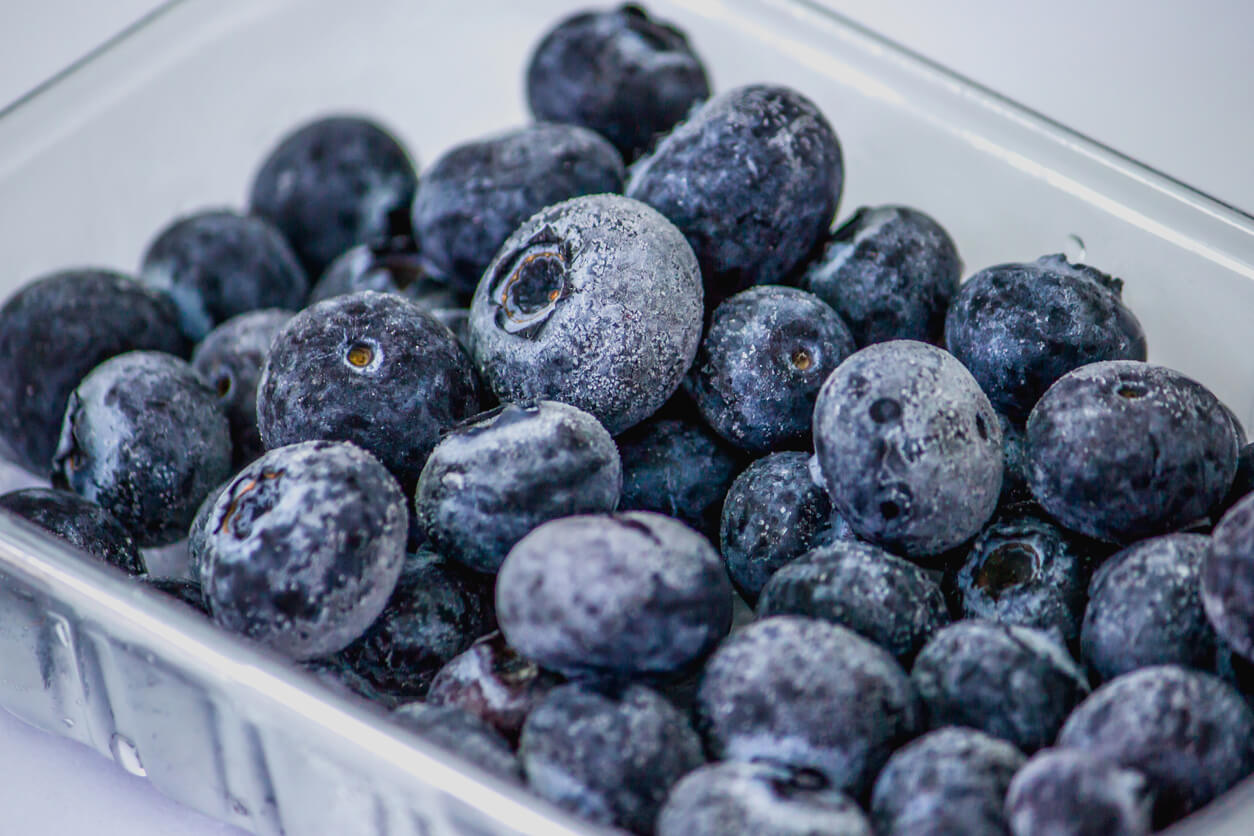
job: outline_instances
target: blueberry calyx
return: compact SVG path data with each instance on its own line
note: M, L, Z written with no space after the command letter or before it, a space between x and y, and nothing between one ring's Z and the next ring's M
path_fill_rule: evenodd
M569 295L570 289L566 279L568 265L571 259L570 247L559 239L551 228L545 227L514 255L501 261L504 269L498 272L491 298L497 308L495 318L497 326L508 333L530 339L538 335L559 303Z
M986 591L994 601L999 600L1003 592L1029 581L1036 573L1037 553L1029 547L1020 543L1008 543L995 549L989 555L980 569L975 580L975 586Z

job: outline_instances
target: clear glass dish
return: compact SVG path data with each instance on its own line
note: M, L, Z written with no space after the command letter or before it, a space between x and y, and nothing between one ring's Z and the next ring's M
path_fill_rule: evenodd
M529 50L543 30L573 7L563 0L345 3L331 0L177 0L0 115L0 298L39 273L78 263L134 269L148 237L174 215L210 205L242 205L254 166L283 131L326 111L359 111L381 117L425 163L453 143L525 121L521 78ZM1254 414L1254 219L980 88L805 0L651 0L649 9L686 27L720 89L763 79L793 85L814 99L833 121L845 148L847 177L842 216L860 204L896 202L921 207L939 219L956 239L968 269L1061 251L1127 279L1125 297L1146 327L1152 358L1206 381L1250 426ZM261 834L585 834L595 832L539 801L453 760L385 722L377 709L342 698L284 664L18 522L0 516L0 704L28 723L87 744L185 804ZM1247 783L1177 828L1179 832L1248 834L1254 827L1254 785Z

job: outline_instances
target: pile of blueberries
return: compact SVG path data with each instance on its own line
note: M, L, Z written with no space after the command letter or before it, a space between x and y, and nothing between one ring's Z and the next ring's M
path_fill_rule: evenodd
M71 269L31 281L0 309L0 435L12 459L56 486L5 494L0 504L308 670L330 686L385 706L397 722L484 769L602 825L657 835L1145 834L1202 807L1254 770L1254 451L1234 414L1199 382L1146 361L1146 339L1115 278L1057 255L983 269L960 284L963 266L949 234L926 213L899 206L863 207L833 230L844 170L836 133L812 102L786 86L752 85L711 96L704 67L680 30L627 6L563 20L534 49L525 82L534 124L452 148L418 176L412 156L385 129L362 117L323 118L284 137L255 173L247 213L216 209L181 218L155 236L136 279L103 269ZM149 578L141 550L188 540L188 578Z

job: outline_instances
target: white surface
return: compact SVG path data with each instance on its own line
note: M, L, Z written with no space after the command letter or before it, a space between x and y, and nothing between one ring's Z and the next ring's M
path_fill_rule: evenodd
M926 55L1099 140L1237 206L1254 210L1254 166L1248 165L1248 151L1254 144L1254 71L1243 49L1254 11L1239 0L1206 0L1187 7L1161 0L1057 1L1034 4L1009 4L992 0L957 0L943 5L922 0L825 0L830 5ZM147 785L78 745L32 731L0 711L0 832L38 836L221 836L238 833L165 800ZM155 6L154 0L112 0L108 4L53 0L35 3L0 0L0 107Z

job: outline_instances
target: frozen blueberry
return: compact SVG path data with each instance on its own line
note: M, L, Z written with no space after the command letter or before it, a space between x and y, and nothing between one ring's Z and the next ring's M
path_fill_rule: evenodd
M1082 659L1103 681L1139 668L1166 663L1209 670L1214 662L1217 639L1202 607L1199 577L1210 539L1196 534L1174 534L1141 541L1109 558L1096 572L1089 587L1089 602L1085 611L1081 639Z
M815 406L813 432L817 461L834 507L858 535L910 558L934 556L961 544L978 533L997 507L1004 467L1001 428L996 414L970 374L949 353L924 343L903 340L876 344L858 351L841 364L824 383Z
M1052 523L1033 505L1014 506L984 529L973 543L956 575L956 586L963 616L1036 628L1051 634L1062 644L1072 645L1079 636L1085 605L1089 573L1094 557L1085 543Z
M327 300L298 313L276 337L267 356L257 392L257 417L262 440L268 449L309 440L349 440L376 456L409 491L442 432L479 409L474 371L449 330L407 300L395 295L366 291Z
M235 317L219 325L198 344L192 356L192 365L216 391L219 401L229 420L236 467L241 467L254 459L264 451L257 425L257 389L266 355L275 337L293 316L292 312L284 310L258 310Z
M1208 551L1203 559L1200 574L1201 597L1206 616L1220 637L1245 659L1254 659L1254 496L1247 496L1228 511L1213 531Z
M473 291L504 241L526 220L544 208L577 196L622 192L626 174L621 156L608 141L594 132L572 125L539 123L457 146L444 154L424 174L413 203L413 227L425 260L454 286L467 292Z
M334 258L356 245L370 242L387 235L395 221L389 216L407 211L418 183L413 164L404 147L382 127L368 119L352 116L334 116L309 122L283 137L262 163L253 180L250 197L250 211L270 221L284 235L311 278L320 276Z
M1145 335L1136 317L1121 301L1122 282L1089 266L1069 264L1062 255L1050 255L1031 263L1002 264L980 271L963 284L949 310L945 324L945 345L972 373L995 407L1016 422L1025 420L1036 402L1055 381L1071 370L1087 364L1111 360L1146 360Z
M469 326L472 352L480 372L502 402L544 398L568 403L593 415L615 436L657 411L678 388L696 353L703 322L701 278L691 249L676 228L650 207L617 195L599 195L573 199L541 211L520 227L506 242L475 293Z
M441 667L493 628L490 584L433 552L420 552L406 557L400 577L383 611L365 633L342 652L345 660L379 691L387 695L412 699L424 697L432 680Z
M1026 448L1026 438L1024 429L999 413L1000 425L1002 429L1004 458L1003 481L1001 496L999 504L1006 506L1033 500L1029 485L1029 467Z
M704 657L731 627L732 590L719 556L705 538L673 519L649 511L569 517L548 522L526 535L510 552L500 570L496 586L497 618L509 645L541 665L571 677L614 678L671 674Z
M826 233L834 217L843 182L842 154L835 132L813 102L791 89L777 86L752 85L725 92L699 107L632 168L626 194L656 208L684 233L697 256L706 285L706 303L712 308L728 296L752 285L777 283L804 261Z
M810 479L809 456L800 452L782 452L769 455L751 464L733 483L724 500L721 527L721 551L731 578L748 603L756 602L762 588L774 572L820 542L832 521L830 501L825 491Z
M673 788L658 817L656 836L872 836L870 823L854 801L842 792L830 788L818 773L800 772L767 763L724 762L704 766L690 773Z
M186 344L178 326L177 309L167 296L153 292L127 276L103 270L81 269L55 273L30 282L8 299L0 311L0 404L0 440L18 464L35 475L47 478L70 393L92 369L114 355L134 350L154 350L183 355Z
M1235 431L1220 402L1202 385L1171 369L1133 361L1111 361L1084 366L1065 375L1040 399L1027 423L1027 447L1032 491L1037 501L1064 526L1098 539L1122 544L1178 529L1205 518L1227 492L1235 475L1238 446Z
M618 501L623 481L618 451L607 431L591 416L573 407L551 401L510 404L471 419L449 432L432 452L418 480L415 503L419 522L437 551L479 572L495 573L514 544L540 524L560 517L613 511Z
M69 491L39 488L29 488L0 495L0 508L34 524L90 555L133 575L143 574L146 570L144 561L132 538L118 522L100 506Z
M1237 466L1233 482L1221 507L1226 511L1247 495L1254 491L1254 444L1245 444L1240 448L1237 459Z
M678 418L660 418L656 416L633 428L616 439L623 467L623 488L619 506L621 510L652 511L672 516L716 541L719 534L719 523L725 497L740 468L739 456L717 436L695 421Z
M903 665L908 663L935 632L950 622L944 596L938 584L924 570L873 545L855 540L845 540L817 548L802 555L776 572L762 590L757 609L759 617L788 614L819 618L851 629L892 653Z
M1008 743L971 728L944 728L924 735L894 753L876 779L872 793L870 809L877 836L943 836L1003 836L1008 828L1002 801L1013 777L1025 761L1025 755Z
M167 292L178 308L180 327L191 342L199 341L218 325L241 314L265 308L299 309L304 305L310 282L281 233L263 218L239 214L230 210L210 210L183 217L166 227L149 246L143 258L140 280L156 291Z
M604 693L576 683L557 687L528 716L522 734L518 753L530 788L539 795L596 824L622 827L639 834L652 833L656 817L671 788L679 779L703 763L700 740L683 715L660 695L636 684L617 692Z
M708 424L725 439L740 448L759 454L783 447L808 444L815 400L826 377L854 350L853 338L835 311L813 295L789 286L763 285L744 290L719 304L683 386Z
M359 697L386 708L393 708L400 704L400 700L380 693L375 686L359 673L344 659L343 654L339 653L299 663L301 668L314 676L324 685L343 696Z
M698 721L710 753L718 759L745 761L762 760L816 772L836 788L860 797L891 753L920 730L920 713L916 693L904 671L887 651L847 629L818 620L794 616L775 616L752 624L729 637L708 661L697 696Z
M67 488L108 511L142 547L170 545L184 537L204 496L230 474L232 448L228 420L206 381L181 359L159 352L129 352L106 361L86 376L70 396L53 465L53 483L58 487Z
M1090 693L1086 678L1062 646L1046 633L1031 628L981 621L959 621L939 631L917 656L910 675L924 705L928 729L951 725L969 726L1008 741L1029 753L1051 744L1071 709Z
M1016 774L1010 784L1005 803L1006 814L1013 836L1147 836L1152 830L1153 792L1144 775L1092 751L1073 749L1049 749L1036 754Z
M709 85L702 62L692 49L683 32L668 23L650 17L642 7L628 4L614 10L581 12L562 21L545 35L532 55L527 69L526 90L529 107L536 119L580 125L607 137L629 162L651 145L655 136L666 133L689 112L693 105L709 96Z
M207 515L208 524L194 529L189 547L202 555L201 578L216 622L296 659L309 659L336 653L358 638L383 610L401 575L407 529L405 500L399 485L376 459L350 443L318 441L273 449L242 470L221 493Z
M862 207L829 238L820 255L806 267L799 284L832 306L848 325L858 347L899 338L934 343L942 342L946 313L953 295L957 294L963 266L951 237L933 218L918 210L899 206Z
M392 719L402 726L415 732L435 745L500 778L517 783L521 778L521 770L518 761L508 743L499 733L480 718L456 706L435 706L416 701L399 706L392 711Z
M436 673L427 694L427 701L433 705L456 705L478 716L512 742L516 743L526 717L562 680L554 674L544 670L509 646L500 632L496 631L481 638L464 651L451 659Z
M159 577L144 575L139 579L146 585L169 597L179 601L206 615L211 615L204 598L202 589L198 583L192 580L170 577Z
M1059 734L1058 746L1089 750L1146 774L1158 796L1154 821L1159 827L1210 802L1254 770L1254 714L1233 687L1211 675L1171 665L1142 668L1105 683L1074 710Z

